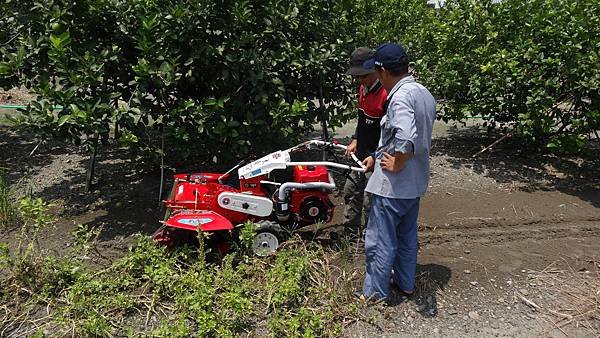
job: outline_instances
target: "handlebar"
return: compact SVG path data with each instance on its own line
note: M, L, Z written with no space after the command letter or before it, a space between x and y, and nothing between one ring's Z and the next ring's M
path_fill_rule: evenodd
M285 150L289 152L292 152L300 150L304 148L309 149L312 144L318 147L323 147L327 146L340 149L341 150L346 150L347 146L341 144L329 142L318 140L310 140ZM312 162L313 165L322 165L340 168L347 169L364 172L366 168L360 160L356 157L354 153L351 153L351 157L358 166L359 167L354 167L332 162ZM294 162L298 165L303 162Z

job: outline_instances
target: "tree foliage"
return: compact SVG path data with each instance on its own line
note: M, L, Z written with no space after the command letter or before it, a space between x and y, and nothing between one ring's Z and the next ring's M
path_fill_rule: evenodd
M448 121L459 121L471 116L481 116L489 126L510 129L535 144L545 145L550 148L573 152L585 149L586 141L600 130L600 66L600 7L596 1L517 0L491 1L454 0L437 10L427 10L416 1L397 1L393 11L384 11L378 21L382 23L396 16L402 18L392 23L390 31L380 26L386 40L393 40L395 35L408 46L420 77L442 102L441 119Z
M55 0L46 2L24 1L7 1L2 11L9 14L2 20L8 23L0 36L5 43L0 70L4 88L23 83L39 96L25 112L20 124L45 136L65 139L77 144L90 144L95 137L108 141L112 131L117 130L121 141L145 146L157 141L156 133L163 133L173 145L182 145L180 151L209 147L217 152L244 152L268 145L270 141L297 137L323 117L335 126L345 119L344 113L352 98L349 92L348 80L343 74L348 54L353 48L353 30L356 12L349 11L351 2L307 1L144 1L130 0L114 1L100 0L75 2Z
M599 94L600 6L594 1L565 0L495 1L452 0L440 9L429 8L423 0L326 1L322 0L261 1L92 0L71 2L59 0L41 2L5 0L0 6L4 15L0 20L0 85L6 88L24 84L39 96L24 113L20 124L46 137L57 137L78 144L92 144L96 138L106 141L114 134L120 141L144 149L156 148L162 135L181 155L195 149L209 149L216 154L244 153L279 140L297 137L323 117L333 126L339 126L352 114L354 88L343 74L349 53L360 44L374 47L383 41L401 41L415 62L418 75L442 102L441 119L459 121L471 115L481 116L490 127L509 128L533 142L561 150L578 151L600 127Z

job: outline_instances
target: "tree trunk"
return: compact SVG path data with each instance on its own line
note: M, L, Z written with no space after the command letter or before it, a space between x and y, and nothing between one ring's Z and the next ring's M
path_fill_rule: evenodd
M98 145L99 138L99 134L97 132L94 137L92 153L91 156L87 173L87 177L86 182L85 191L88 192L91 190L92 182L94 176L96 160Z
M319 103L320 115L322 131L322 135L323 141L327 141L329 140L329 136L327 128L326 113L326 111L323 96L323 91L322 82L320 82L319 85ZM323 150L322 155L323 160L326 160L326 152L327 151Z
M160 179L160 183L158 197L158 202L159 206L161 204L162 194L164 179L164 132L161 127L161 156L160 175L161 175Z
M118 142L119 138L120 138L119 123L118 119L116 119L114 125L114 140ZM116 98L114 104L114 105L117 115L119 114L118 98Z

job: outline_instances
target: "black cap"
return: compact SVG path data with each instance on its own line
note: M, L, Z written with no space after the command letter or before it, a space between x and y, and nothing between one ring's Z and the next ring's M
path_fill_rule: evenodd
M365 69L362 64L369 59L374 56L374 50L364 47L359 47L353 51L350 57L351 67L347 70L346 74L356 76L369 74L374 72L374 69Z
M379 66L388 69L398 69L406 63L406 60L402 60L408 57L405 50L401 45L394 43L386 43L379 46L375 52L373 57L363 63L363 68L367 70L375 69L375 66Z

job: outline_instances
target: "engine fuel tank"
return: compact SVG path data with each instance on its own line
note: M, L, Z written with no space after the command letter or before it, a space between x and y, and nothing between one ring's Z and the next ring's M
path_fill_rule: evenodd
M298 183L317 182L329 182L328 169L324 166L306 166L303 165L299 166L294 166L294 181Z

